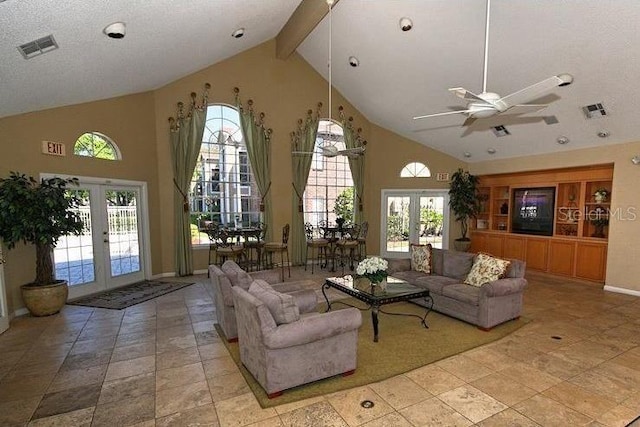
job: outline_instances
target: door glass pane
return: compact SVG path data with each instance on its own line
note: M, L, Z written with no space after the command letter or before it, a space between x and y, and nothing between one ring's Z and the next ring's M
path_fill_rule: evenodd
M426 196L420 196L420 224L419 243L424 245L429 243L436 248L442 248L443 223L444 213L444 197Z
M403 252L408 253L409 249L409 232L410 228L409 219L410 197L406 196L389 196L387 199L387 218L386 247L388 252Z
M111 276L114 277L140 271L138 220L137 212L138 206L138 197L136 191L114 190L107 190L106 196L109 251L111 271Z
M95 281L95 269L93 245L90 191L86 189L80 189L76 190L67 190L76 195L80 201L79 205L75 210L80 216L84 224L83 231L80 236L64 236L59 239L54 251L55 273L56 279L61 280L66 280L70 286L79 285Z

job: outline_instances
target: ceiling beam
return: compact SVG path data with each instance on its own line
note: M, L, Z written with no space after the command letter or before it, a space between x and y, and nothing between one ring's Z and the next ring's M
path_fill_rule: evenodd
M276 37L276 57L279 59L287 59L307 37L328 12L327 2L324 0L302 0L299 5ZM339 0L334 0L333 8L337 4Z

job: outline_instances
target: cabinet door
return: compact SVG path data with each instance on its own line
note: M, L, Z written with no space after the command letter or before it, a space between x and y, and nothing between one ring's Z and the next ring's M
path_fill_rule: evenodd
M487 235L486 244L486 252L494 256L499 257L503 257L503 252L504 236L491 234L492 235Z
M605 244L582 242L578 242L577 247L575 275L576 277L603 282L605 278L606 261L607 245Z
M480 233L474 232L471 236L471 244L470 251L475 253L482 252L486 252L486 238L488 236L484 233Z
M549 273L558 274L570 276L573 275L575 250L576 242L566 240L551 240L549 244Z
M525 238L520 236L506 235L504 241L503 257L512 259L525 260Z
M527 268L546 271L548 263L547 264L548 247L549 239L527 238L526 245L526 258Z

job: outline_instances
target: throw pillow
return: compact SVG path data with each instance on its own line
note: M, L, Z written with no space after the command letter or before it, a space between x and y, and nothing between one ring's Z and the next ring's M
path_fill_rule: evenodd
M250 286L254 279L245 271L233 261L227 260L222 264L221 269L229 279L233 287L234 286L240 286L243 290L248 290Z
M280 293L272 289L268 289L269 285L265 282L261 280L256 280L251 285L248 292L262 302L268 309L277 325L291 323L300 319L299 309L295 302L293 296L286 294Z
M432 247L430 243L426 245L411 245L411 270L423 272L427 274L431 274L432 252Z
M510 264L510 261L497 258L487 254L482 253L478 253L474 260L472 267L464 282L465 283L473 286L480 287L485 284L502 278L505 274Z

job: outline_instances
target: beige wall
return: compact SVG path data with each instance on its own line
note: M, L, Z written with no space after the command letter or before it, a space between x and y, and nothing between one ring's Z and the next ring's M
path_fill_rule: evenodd
M144 181L149 184L152 274L174 273L173 199L174 195L167 118L175 115L177 101L188 103L191 91L200 94L206 81L212 85L209 97L211 103L234 104L233 87L240 87L243 100L253 99L255 110L266 112L266 125L273 129L272 148L272 195L274 202L274 231L290 221L292 209L291 182L290 133L296 129L297 120L304 117L308 109L315 109L318 102L323 102L326 117L328 83L296 53L285 61L275 59L275 41L270 41L259 46L151 92L0 119L0 135L3 154L0 164L0 177L14 170L36 175L43 172ZM354 116L354 126L363 128L363 136L368 141L366 163L367 174L365 207L371 226L370 245L372 253L378 253L380 189L385 188L446 188L446 183L437 184L434 179L399 180L399 170L410 161L424 161L433 172L456 170L461 162L371 124L338 93L334 90L332 118L338 118L338 105L344 105L347 115ZM86 131L98 131L114 139L122 151L124 161L115 163L101 160L73 157L57 158L40 154L41 139L64 142L69 152L77 137ZM18 286L33 279L33 249L21 247L7 253L6 278L10 311L23 307ZM205 270L207 263L207 249L194 252L194 269Z
M551 154L475 163L470 165L471 172L479 175L488 174L536 170L609 163L614 163L614 172L611 202L611 209L615 214L610 222L607 261L606 285L640 292L640 246L636 243L640 235L640 193L637 188L640 183L640 166L635 165L629 160L635 155L640 154L640 142L634 142Z
M42 173L52 173L143 181L148 183L152 256L153 266L160 266L161 243L158 238L160 227L159 218L153 214L159 210L153 98L152 93L145 93L31 113L0 119L0 143L3 155L0 159L0 176L7 176L9 171L16 171L37 177ZM19 285L32 281L35 277L35 250L31 247L21 246L12 251L5 251L6 264L5 273L9 311L22 307ZM118 162L83 157L73 156L73 144L80 135L91 130L110 136L120 149L124 160ZM41 153L42 140L64 143L66 147L67 157L48 156Z
M454 158L440 152L416 143L378 126L372 124L370 136L372 143L368 144L365 165L367 179L365 190L365 202L366 216L370 223L369 233L368 252L376 254L380 252L380 238L381 228L380 219L381 189L448 189L450 184L446 181L442 182L435 181L436 173L441 172L453 173L460 167L467 167L464 163ZM417 161L424 163L430 169L432 177L428 178L400 178L400 172L406 164ZM452 218L450 222L449 247L453 247L453 239L460 237L459 225Z

